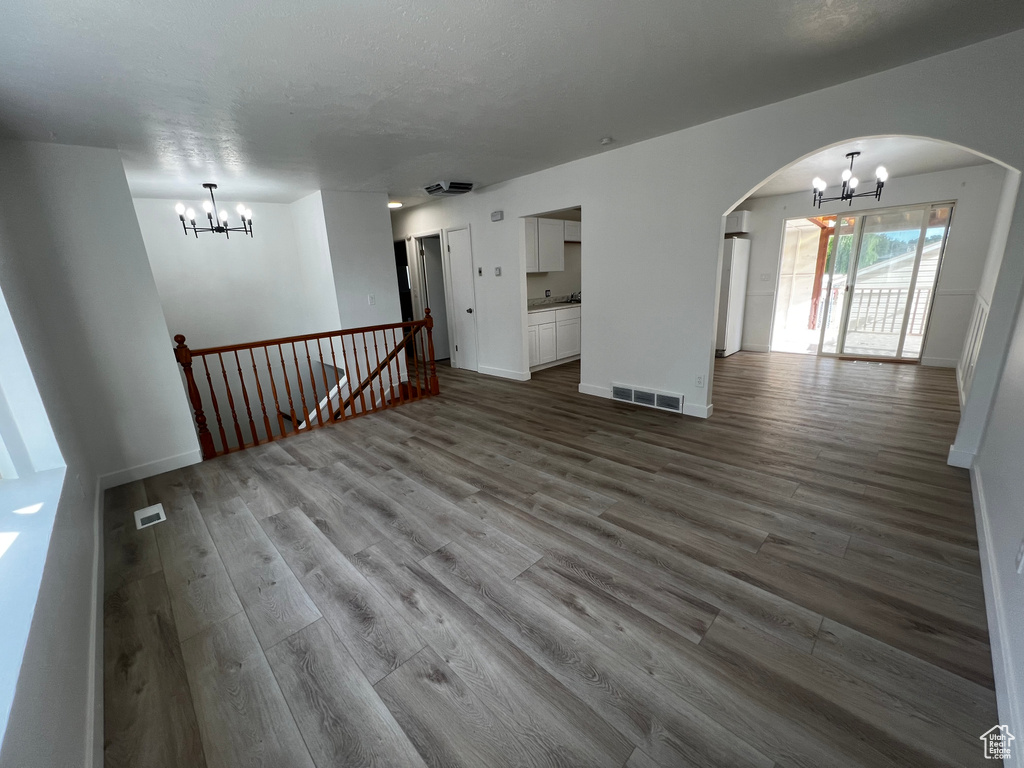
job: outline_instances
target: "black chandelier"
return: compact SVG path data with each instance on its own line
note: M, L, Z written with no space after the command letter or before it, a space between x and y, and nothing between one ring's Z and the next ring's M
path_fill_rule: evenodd
M873 190L859 193L855 191L859 184L859 180L853 174L853 168L854 160L860 156L861 152L852 152L845 155L850 161L850 167L842 172L842 190L840 196L824 197L824 192L827 188L827 183L819 177L815 177L812 182L813 204L820 208L823 202L846 201L852 206L853 198L873 196L876 200L880 200L881 193L885 182L888 177L888 173L884 166L879 166L876 170L876 182Z
M244 204L239 204L236 209L242 226L231 227L228 223L227 212L223 210L218 212L214 195L214 190L218 188L216 183L203 183L203 187L209 190L211 200L203 202L202 206L207 215L208 226L197 226L195 218L196 213L193 208L187 208L180 202L174 207L187 237L190 230L197 239L200 232L221 233L228 237L230 232L241 232L253 237L252 224L252 210L247 208Z

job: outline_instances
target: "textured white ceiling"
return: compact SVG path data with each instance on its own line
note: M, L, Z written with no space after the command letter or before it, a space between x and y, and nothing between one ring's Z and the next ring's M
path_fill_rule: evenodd
M818 175L829 184L828 195L838 194L842 171L849 167L849 160L844 156L850 152L859 151L863 154L855 160L854 171L857 177L869 185L863 189L873 188L876 167L885 166L892 180L915 175L983 164L989 161L978 155L943 142L907 137L877 137L853 141L821 151L797 162L780 172L749 197L755 198L806 191L810 197L811 181Z
M194 195L201 181L218 181L224 194L236 199L289 201L320 187L382 191L407 200L433 180L466 180L485 185L601 151L599 138L612 134L620 146L951 49L1024 26L1022 0L688 0L292 0L260 3L235 0L5 0L0 18L0 133L17 137L120 148L134 193L147 196Z

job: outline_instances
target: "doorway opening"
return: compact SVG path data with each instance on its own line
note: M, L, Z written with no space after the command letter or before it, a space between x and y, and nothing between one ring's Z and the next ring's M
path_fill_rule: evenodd
M954 204L943 202L844 214L787 219L785 225L771 338L771 351L889 360L916 361L920 359Z

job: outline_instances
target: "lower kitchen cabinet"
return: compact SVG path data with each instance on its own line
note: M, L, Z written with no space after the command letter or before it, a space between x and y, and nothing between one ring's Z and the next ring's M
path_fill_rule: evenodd
M581 350L580 335L580 307L573 307L558 310L531 312L528 318L528 333L529 365L532 367L579 355Z

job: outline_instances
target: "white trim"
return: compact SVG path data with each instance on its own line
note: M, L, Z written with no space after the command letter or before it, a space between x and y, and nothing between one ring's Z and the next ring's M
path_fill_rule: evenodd
M103 490L163 473L198 463L203 460L199 448L194 450L141 465L100 475L99 480L100 489Z
M713 409L713 405L711 404L706 405L692 404L685 401L684 398L683 410L683 414L700 418L708 418L712 415Z
M578 387L578 391L583 394L609 399L612 399L612 392L610 388L606 388L582 383L580 383Z
M948 453L947 464L953 466L967 469L971 469L975 458L975 454L958 448L954 445L951 445Z
M958 359L933 357L921 357L920 364L925 366L949 368L956 368L958 364Z
M1008 656L1012 646L1004 618L1007 607L1003 600L1001 584L995 564L990 555L994 550L980 469L975 465L971 470L971 477L983 587L993 666L993 672L1000 723L1008 724L1011 732L1024 733L1024 726L1019 709L1019 700L1018 668L1020 664Z
M770 345L766 344L741 344L741 351L748 351L764 353L770 352Z
M935 295L954 296L958 295L975 296L977 292L976 290L962 289L939 289L935 291Z
M477 372L481 374L493 376L520 381L526 381L530 380L530 372L517 371L506 369L487 366L478 366Z
M103 495L100 478L95 481L94 505L92 587L92 600L90 610L89 654L87 678L87 691L85 721L85 752L83 765L87 768L102 765L103 725L102 709L103 705L102 657L103 649L103 623L100 619L102 603L103 583L101 563L103 558L102 535Z
M775 291L768 290L752 291L748 290L745 295L748 296L775 296Z

